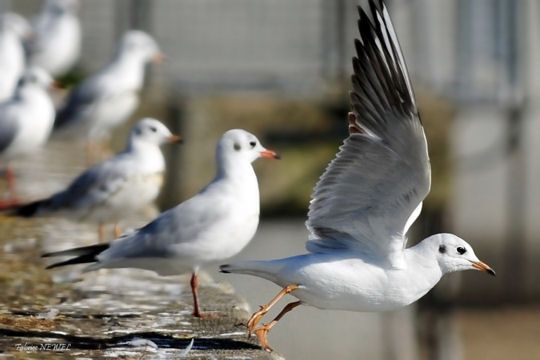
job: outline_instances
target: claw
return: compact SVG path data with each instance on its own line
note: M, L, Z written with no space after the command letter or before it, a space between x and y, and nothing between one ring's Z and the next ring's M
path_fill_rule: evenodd
M262 348L266 351L269 352L273 352L273 350L269 345L267 337L268 332L270 331L271 327L269 324L263 324L263 325L254 331Z

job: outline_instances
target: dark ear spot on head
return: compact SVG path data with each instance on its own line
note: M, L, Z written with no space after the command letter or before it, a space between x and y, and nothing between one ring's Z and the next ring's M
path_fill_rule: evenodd
M439 248L439 252L442 254L446 252L446 246L444 245L440 245Z
M135 134L140 135L142 132L143 131L139 128L135 128Z
M234 143L234 150L239 151L241 150L241 145L237 143Z

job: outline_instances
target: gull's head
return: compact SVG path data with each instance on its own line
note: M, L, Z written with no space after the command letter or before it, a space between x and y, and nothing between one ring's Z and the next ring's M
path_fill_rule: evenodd
M495 276L495 271L485 263L479 260L471 246L465 241L457 236L452 234L443 233L431 236L427 239L433 251L436 251L437 261L443 273L447 273L466 270L477 270L485 272L491 275Z
M148 34L139 30L131 30L126 32L120 40L119 49L119 53L125 56L138 58L145 62L152 62L159 63L164 60L164 56L155 40Z
M218 161L223 162L233 161L236 162L246 162L250 163L260 158L280 159L279 155L275 152L264 147L260 142L256 136L242 129L232 129L223 134L219 141L216 149Z
M80 5L78 0L47 0L44 5L44 11L54 16L60 16L66 14L77 14Z
M54 82L52 77L43 69L35 66L27 68L24 72L19 80L18 84L18 88L29 87L37 87L47 89L52 86Z
M12 33L21 40L29 37L32 31L28 21L21 16L15 13L8 12L0 14L0 31L7 31Z
M157 120L152 118L144 118L135 124L130 135L130 142L132 145L141 144L146 144L155 146L159 146L168 143L181 143L181 137L173 134L171 132L164 124Z

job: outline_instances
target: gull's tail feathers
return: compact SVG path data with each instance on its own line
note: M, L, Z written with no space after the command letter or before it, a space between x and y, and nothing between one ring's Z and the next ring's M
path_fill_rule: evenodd
M69 256L75 256L68 260L60 262L54 263L46 267L46 269L50 269L63 266L78 264L89 263L93 263L98 261L97 258L98 255L109 248L110 244L96 244L96 245L74 248L62 251L46 253L41 256L44 257Z
M42 199L25 204L21 205L16 205L7 209L2 209L6 211L8 215L13 216L28 218L33 217L37 215L44 209L48 206L50 202L49 199Z
M220 268L220 272L225 273L233 273L251 275L263 278L273 282L277 282L278 280L276 276L281 268L275 261L243 261L229 264L221 265Z

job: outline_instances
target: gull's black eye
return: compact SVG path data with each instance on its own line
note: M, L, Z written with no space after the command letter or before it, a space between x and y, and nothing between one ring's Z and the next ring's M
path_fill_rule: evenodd
M150 130L153 132L157 132L157 128L153 126L150 126Z
M439 248L439 252L442 254L446 252L446 246L444 245L440 245Z
M254 148L256 146L256 142L254 141L252 141L248 144L252 147L250 148Z
M467 250L465 249L467 248L461 247L457 247L457 252L461 255L465 254Z

